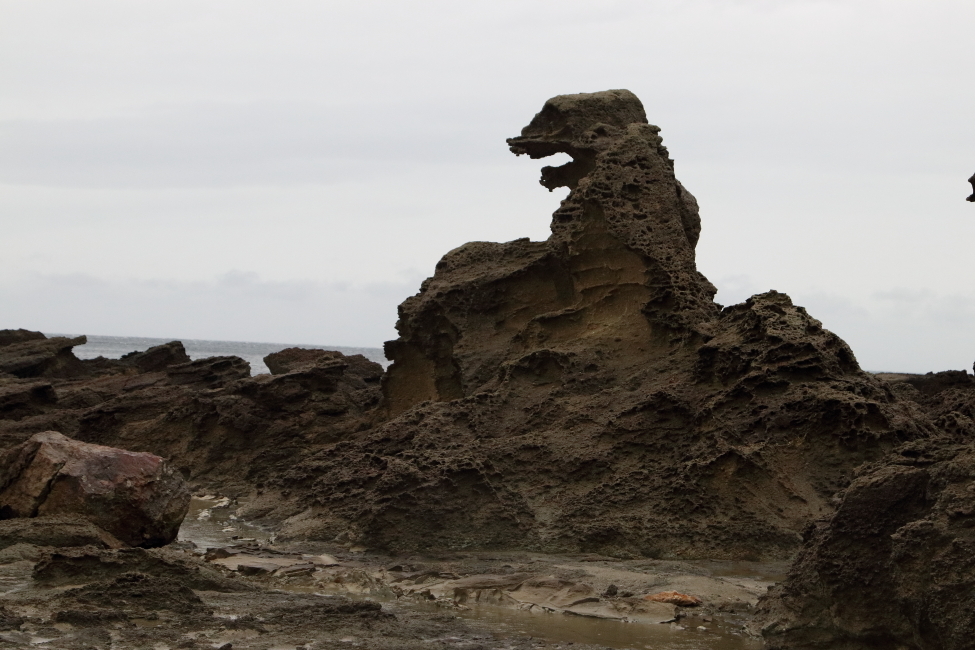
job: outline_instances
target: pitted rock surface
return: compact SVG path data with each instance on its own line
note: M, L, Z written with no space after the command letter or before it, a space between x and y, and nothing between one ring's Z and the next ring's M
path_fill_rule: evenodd
M694 249L701 229L696 202L677 180L658 128L648 124L640 101L626 90L554 97L510 145L513 152L539 158L565 151L574 158L566 166L542 169L542 185L572 190L553 216L551 237L545 242L470 243L446 254L418 294L401 304L397 340L386 344L387 357L394 360L382 383L389 422L304 457L271 485L297 487L311 508L285 523L287 532L393 550L448 548L532 548L558 552L587 551L619 555L757 557L789 554L800 542L800 532L810 519L832 512L831 495L848 482L856 465L878 458L898 443L937 433L912 404L898 400L888 385L861 371L850 348L784 295L771 291L724 310L712 302L714 287L696 270Z
M840 647L855 650L884 647L897 648L955 650L970 648L975 631L975 616L970 603L975 582L975 448L971 445L937 444L927 441L904 445L883 462L865 466L846 491L835 515L808 528L806 541L785 582L772 589L759 603L759 626L770 650Z

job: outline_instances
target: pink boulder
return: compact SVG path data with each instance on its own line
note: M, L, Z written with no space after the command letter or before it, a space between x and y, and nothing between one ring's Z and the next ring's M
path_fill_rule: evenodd
M66 514L80 515L129 545L145 547L162 546L174 540L189 507L190 493L181 475L158 456L76 441L52 430L36 434L25 442L0 455L0 519Z

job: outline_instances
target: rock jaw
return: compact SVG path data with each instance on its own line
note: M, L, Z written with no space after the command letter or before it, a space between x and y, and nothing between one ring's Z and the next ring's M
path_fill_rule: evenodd
M543 167L541 184L548 188L569 187L571 192L554 214L547 242L470 243L446 254L418 294L400 306L399 339L386 344L386 355L394 361L383 387L392 414L399 413L424 400L444 401L469 395L499 375L502 364L536 350L552 349L564 352L597 346L637 360L657 353L651 350L694 335L695 326L718 316L714 286L696 269L694 249L701 229L697 203L675 178L673 164L655 126L648 124L641 101L626 89L558 96L550 99L518 137L507 140L512 152L540 159L564 151L574 159L561 167Z

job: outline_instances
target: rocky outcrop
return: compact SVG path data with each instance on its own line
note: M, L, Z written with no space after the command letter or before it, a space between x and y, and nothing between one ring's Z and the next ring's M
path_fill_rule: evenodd
M914 443L902 447L884 463L863 468L858 478L847 488L835 516L808 529L807 542L784 583L772 589L759 605L764 637L770 649L842 648L852 650L885 647L918 650L960 650L971 647L975 626L971 595L975 580L975 446Z
M952 650L970 647L975 628L970 596L975 584L975 431L975 381L964 370L937 373L891 376L894 392L918 406L917 418L932 422L941 436L904 444L879 461L858 468L855 480L835 497L840 504L835 514L809 524L804 534L805 542L785 581L770 591L759 604L758 626L769 648L781 650L828 648L852 650L887 647L915 650Z
M385 407L392 419L373 430L297 460L275 483L304 492L309 509L288 523L296 534L342 539L386 549L515 547L628 555L752 557L789 554L799 544L801 531L809 519L832 512L831 495L848 482L856 465L878 458L898 443L934 432L883 383L861 372L849 347L781 293L770 292L723 310L713 302L714 288L696 269L694 249L701 229L696 201L678 181L658 128L648 124L639 100L626 90L552 98L517 138L508 140L513 152L538 158L565 151L574 161L542 172L541 185L572 190L553 216L551 237L545 242L470 243L446 254L418 294L401 304L397 340L387 343L386 355L394 361L383 381Z
M574 162L542 171L542 185L571 189L552 219L552 236L545 242L470 243L447 254L418 293L400 305L399 338L387 344L389 371L360 357L324 351L288 350L267 357L273 374L249 377L243 361L221 358L157 367L124 360L94 381L62 382L55 387L57 402L0 428L9 439L43 428L57 428L78 439L160 454L196 482L252 494L250 515L288 516L283 533L395 550L434 548L511 548L596 552L624 556L779 557L794 552L807 521L833 512L832 494L847 484L856 465L879 458L897 444L930 435L936 430L886 384L861 372L849 347L781 293L769 292L724 310L713 302L714 288L695 268L695 247L701 227L695 199L678 181L658 128L648 124L639 100L626 90L553 98L509 146L536 158L566 151Z
M35 331L27 330L22 328L20 329L10 329L0 330L0 347L3 347L22 342L31 341L43 340L47 338L43 333Z
M217 388L234 381L250 377L251 372L250 364L239 357L233 356L221 356L200 359L180 364L165 367L165 371L171 384L180 385L191 384L205 388Z
M211 388L205 383L170 384L168 379L159 378L159 383L150 383L151 374L140 376L147 385L82 411L71 434L83 440L148 451L170 458L192 481L230 491L263 491L265 484L307 454L375 425L383 367L358 355L347 357L338 352L322 356L317 362L282 374L248 377ZM293 490L297 486L285 486L283 490Z
M189 505L190 495L182 477L157 456L78 442L51 431L34 435L27 442L0 455L0 519L60 515L80 515L129 545L150 547L164 545L175 539Z
M266 479L275 475L302 456L376 424L383 368L359 355L347 356L337 352L302 350L297 360L286 351L269 357L283 360L275 375L250 376L248 363L236 357L221 357L184 362L182 344L174 342L115 360L102 359L82 362L87 375L65 379L40 380L0 379L0 448L16 446L38 431L57 430L81 441L156 454L167 459L199 487L239 493L262 490Z
M173 341L168 343L152 347L144 351L136 351L122 356L120 360L123 364L133 366L143 372L162 371L172 366L183 364L189 364L191 361L181 341Z
M913 397L911 384L895 386L862 372L848 346L784 294L771 291L725 309L713 302L714 286L696 269L695 248L702 227L695 198L678 182L667 149L633 93L616 91L553 97L509 145L514 153L540 158L564 151L573 162L542 169L541 185L571 190L553 217L548 241L473 242L447 253L417 294L400 305L397 339L386 346L391 368L329 351L286 350L266 360L274 374L249 377L242 359L225 358L161 365L105 361L90 378L52 381L54 400L12 398L19 419L0 420L0 441L20 441L37 430L56 429L81 440L155 453L170 459L193 482L251 495L249 515L284 517L282 536L322 539L393 551L493 548L596 552L615 556L760 558L790 556L809 520L833 515L833 494L848 485L857 466L880 459L899 444L946 434Z
M288 348L278 352L270 354L263 359L271 374L276 375L284 374L300 368L313 366L322 361L345 358L340 352L316 349L294 348Z
M702 228L696 201L676 178L668 151L631 92L615 91L554 97L508 146L535 159L567 152L570 164L542 168L542 186L569 188L546 241L472 242L447 253L417 294L400 305L397 339L386 344L389 372L360 356L293 348L266 357L271 374L250 377L248 364L235 356L190 361L178 341L117 360L78 361L70 350L85 339L50 339L29 330L0 330L0 449L23 445L0 459L0 505L5 516L42 514L62 502L79 511L78 498L101 477L102 464L75 461L43 446L82 444L38 433L56 428L77 439L163 455L196 485L246 497L242 516L282 519L280 538L314 539L391 552L509 549L596 553L618 557L784 558L800 551L787 579L761 601L762 632L770 649L970 648L975 626L970 604L975 574L975 380L964 371L878 377L862 372L848 346L784 294L772 290L725 309L713 302L714 288L696 269L695 247ZM670 618L674 609L651 600L695 606L698 597L671 590L642 599L578 588L553 575L523 579L508 575L442 579L437 586L454 599L506 598L527 605L614 618ZM144 599L145 575L161 573L176 581L164 599L192 613L200 608L189 589L214 589L211 579L190 583L183 574L203 576L196 567L172 567L160 550L110 549L53 552L34 570L37 583L63 586L91 573L107 579L95 589L101 598ZM0 522L0 533L32 542L47 525L66 544L86 539L107 548L117 544L99 529L38 518ZM163 543L132 518L118 530L93 507L91 519L129 543ZM234 559L236 569L281 575L314 571L314 564ZM69 593L66 623L111 614L84 608L89 593ZM433 591L422 571L410 588ZM101 486L132 491L108 477Z
M22 330L0 330L0 379L5 375L20 378L62 378L78 376L84 373L83 363L72 354L72 347L87 343L87 338L83 336L73 338L61 337L46 338L42 333Z
M541 183L550 189L564 185L573 189L553 216L551 237L543 243L520 240L504 244L475 242L451 251L438 263L436 274L400 307L399 339L386 344L386 356L393 361L384 389L393 414L425 400L448 400L469 395L495 378L502 364L534 351L557 349L567 352L599 349L621 373L644 361L650 345L686 337L693 325L714 318L719 308L711 302L716 289L696 270L694 252L701 226L696 200L675 178L672 163L655 126L648 125L641 102L628 90L554 97L521 133L508 141L513 152L539 158L566 151L574 160L559 168L543 168Z

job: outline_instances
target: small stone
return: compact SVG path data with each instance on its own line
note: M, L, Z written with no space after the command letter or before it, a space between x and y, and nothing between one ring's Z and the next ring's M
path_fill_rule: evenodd
M236 569L240 574L252 576L269 574L279 569L280 565L272 562L263 562L259 560L251 560L242 562L238 564Z
M316 569L316 565L311 563L304 563L279 568L274 573L275 576L285 577L302 576L313 574Z
M700 605L702 601L699 598L674 591L667 591L644 596L644 600L667 603L683 607L695 607Z
M214 547L206 550L204 557L207 560L213 560L226 558L238 554L237 551L223 547L218 548Z

